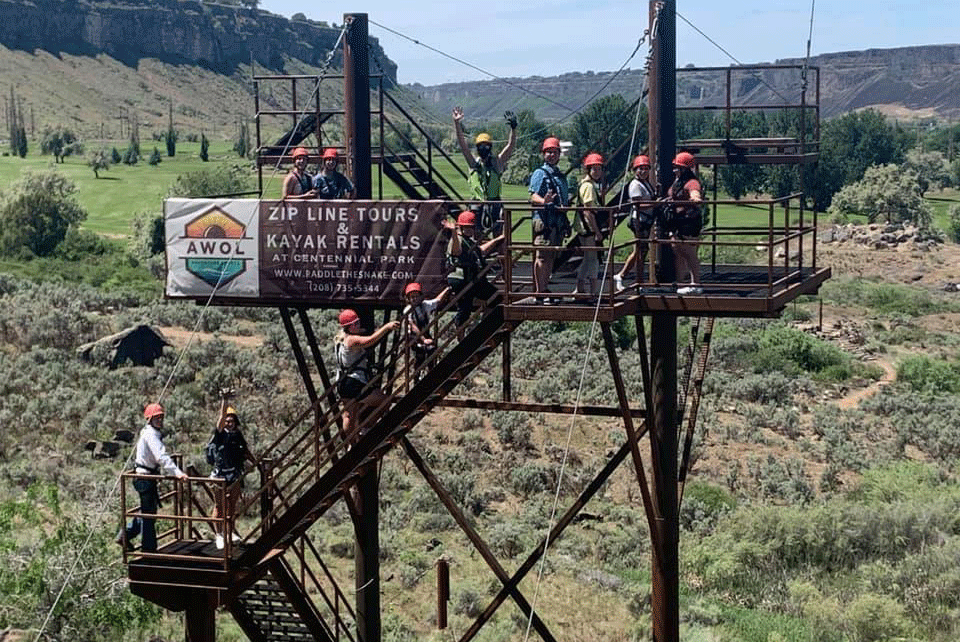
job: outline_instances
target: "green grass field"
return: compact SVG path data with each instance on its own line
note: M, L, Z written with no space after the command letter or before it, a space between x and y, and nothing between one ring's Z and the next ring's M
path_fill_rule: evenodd
M144 160L133 166L118 164L112 166L97 179L87 165L85 156L69 157L55 169L76 183L78 200L89 216L83 227L92 231L111 236L127 236L130 232L131 220L141 212L161 212L163 200L172 184L179 175L222 164L243 166L249 172L251 189L256 187L256 172L251 162L238 158L227 141L210 141L210 162L205 163L199 159L199 143L178 142L176 157L166 157L164 143L147 140L141 143L142 152L147 158L155 145L164 157L159 165L151 166ZM38 154L39 142L31 141L31 153L24 159L8 156L0 157L0 184L8 185L17 179L24 170L39 170L54 166L52 157ZM768 216L767 206L718 205L717 224L722 227L767 226ZM942 230L949 228L949 207L960 202L960 190L946 190L928 195L928 200L934 211L934 225ZM287 167L275 171L265 167L263 173L265 198L278 198ZM447 160L435 158L435 167L462 195L466 195L465 181ZM521 185L503 185L504 200L527 200L527 188ZM386 179L382 191L384 199L403 199L402 192ZM629 241L630 233L623 225L617 232L616 242ZM115 147L122 152L126 147L126 141L106 142L106 150ZM373 167L373 194L380 194L379 174ZM776 209L775 220L778 225L783 222L783 209ZM87 143L88 152L96 147L97 143ZM825 215L820 214L820 222L825 221ZM579 180L573 173L570 180ZM459 157L451 154L455 162Z

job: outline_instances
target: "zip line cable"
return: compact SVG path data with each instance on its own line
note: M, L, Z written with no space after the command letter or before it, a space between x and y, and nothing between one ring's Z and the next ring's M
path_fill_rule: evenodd
M371 24L456 62L486 75L495 80L513 87L531 95L546 101L567 111L566 115L559 119L517 138L518 141L537 136L562 123L579 113L607 88L623 71L634 57L647 38L650 30L645 30L639 39L635 47L618 70L614 72L607 78L602 86L576 108L572 108L538 92L534 91L507 78L499 76L478 66L422 42L412 37L368 19ZM430 118L436 122L446 125L445 121L440 120L431 114ZM389 80L400 90L400 85L387 76ZM501 143L506 141L498 140L493 142Z
M543 551L538 568L537 580L523 641L528 641L544 573L551 533L556 521L561 488L574 428L581 399L589 361L593 348L602 296L598 294L585 353L573 412L568 430L555 492L554 500L544 539ZM662 3L658 3L652 26L644 35L651 35L649 45L651 49L647 57L641 88L642 97L648 78L650 62L652 58L652 43L656 37ZM632 135L624 173L629 170L642 108L642 100L637 103ZM611 263L614 244L611 230L611 241L599 287L601 293L609 277L608 271Z
M802 92L805 92L808 86L808 76L807 76L811 51L811 46L814 20L815 0L811 0L811 6L809 28L806 44L806 54L801 74L802 84Z
M224 278L226 267L224 265L216 284L201 310L199 317L188 339L187 345L180 352L158 398L158 403L163 400L170 384L194 338L198 333L201 322ZM38 642L43 634L67 587L70 583L83 554L91 540L95 530L92 528L76 553L74 561L33 641ZM336 42L328 54L311 94L311 98L318 92L349 25L345 23ZM105 515L107 503L111 501L122 480L122 471L126 469L134 453L132 449L116 477L113 486L102 503L96 515ZM278 172L283 158L290 148L290 136L267 181L267 187L274 180ZM250 225L258 211L262 198L262 192L257 200L254 208L247 220L246 225ZM306 115L307 110L305 106L298 116L298 121ZM231 254L236 251L236 246L231 250Z
M738 65L742 67L744 64L718 43L710 37L679 12L675 12L675 15L682 20L726 55ZM769 89L785 103L789 105L790 101L771 85L760 75L759 70L752 70L750 73Z

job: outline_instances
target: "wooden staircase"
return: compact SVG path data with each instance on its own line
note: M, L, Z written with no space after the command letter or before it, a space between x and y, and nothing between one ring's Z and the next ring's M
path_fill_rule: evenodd
M192 589L217 589L218 605L227 609L250 639L259 642L314 640L354 640L355 614L350 600L346 599L307 533L328 508L347 495L356 481L387 454L404 436L489 354L496 349L519 322L505 322L499 294L478 310L458 333L451 318L435 335L439 350L416 371L411 365L406 341L396 341L384 357L394 374L374 383L394 392L393 403L360 422L348 436L340 430L341 408L329 401L328 390L282 435L265 450L274 460L262 484L240 507L239 514L260 512L261 517L239 544L229 545L222 558L198 561L197 550L213 548L202 540L178 540L160 548L161 559L132 556L128 568L132 591L167 608L180 611L188 606ZM198 504L192 497L187 503L196 516ZM197 528L189 528L186 537L196 537ZM455 309L456 297L443 310Z

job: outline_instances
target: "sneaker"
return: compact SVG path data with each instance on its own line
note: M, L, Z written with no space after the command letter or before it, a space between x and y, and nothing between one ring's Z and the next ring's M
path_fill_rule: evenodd
M242 537L235 533L231 535L231 541L234 543L238 543L242 541Z
M223 536L219 534L217 534L215 538L215 544L216 548L221 550L224 548L225 544Z
M623 278L619 275L614 275L613 279L614 279L615 291L621 291L625 289L623 283Z
M682 295L693 295L702 294L704 290L700 287L695 285L688 286L677 288L677 294Z

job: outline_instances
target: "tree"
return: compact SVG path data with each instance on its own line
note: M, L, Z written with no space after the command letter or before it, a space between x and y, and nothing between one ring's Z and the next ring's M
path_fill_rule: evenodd
M48 256L64 238L69 227L85 220L87 215L75 199L76 185L52 169L40 172L25 172L20 180L12 185L0 203L0 250L6 255L14 255L25 250L37 256Z
M18 155L23 158L27 155L27 139L24 124L24 120L22 100L17 97L13 86L10 87L10 96L7 108L7 121L9 128L9 138L11 154Z
M911 222L922 228L929 227L932 217L929 205L923 200L917 187L918 179L916 173L901 166L888 164L867 168L863 178L857 182L843 187L834 196L829 212L833 214L846 215L864 215L871 223L879 220L889 223Z
M169 112L168 129L165 135L165 139L167 154L168 157L174 157L176 152L176 144L178 137L178 133L173 129L172 100L169 106Z
M820 161L812 168L805 168L804 181L817 211L826 211L834 195L841 187L860 181L869 166L902 162L905 143L902 134L889 124L880 112L868 109L860 112L849 113L824 123L821 128Z
M105 150L98 150L100 151L92 152L88 159L87 163L91 168L95 174L95 178L99 179L99 171L104 171L109 169L110 161Z
M918 177L918 186L922 197L931 188L941 190L953 184L953 179L950 165L943 153L936 151L927 152L917 149L908 151L903 167L916 173Z
M151 166L155 166L161 163L162 159L160 152L157 147L154 147L148 162Z
M241 157L245 159L251 150L249 129L247 124L244 120L239 123L237 137L233 149Z
M59 124L57 127L45 127L42 133L41 144L41 153L54 155L56 164L64 162L65 157L74 154L81 154L83 151L83 145L72 130Z
M111 160L114 165L122 161L122 157L120 153L115 146L113 147L111 153Z
M631 154L629 144L636 115L621 94L611 94L595 100L574 117L569 133L572 146L569 153L572 166L579 166L584 156L591 151L600 152L614 176L618 176L627 165L627 159ZM642 149L646 146L647 128L644 120L639 123L634 149Z
M205 135L206 134L201 133L200 146L200 151L199 155L201 160L204 162L208 162L209 159L208 154L209 142Z

